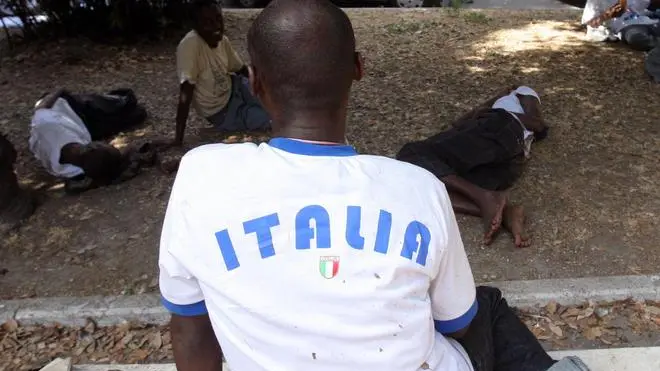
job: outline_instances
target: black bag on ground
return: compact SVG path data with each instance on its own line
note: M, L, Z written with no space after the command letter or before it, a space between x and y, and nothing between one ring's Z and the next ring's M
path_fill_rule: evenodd
M660 83L660 44L652 50L647 54L645 61L645 69L647 73L656 83Z
M138 102L136 97L132 89L123 88L113 90L105 94L76 94L64 93L62 96L85 124L90 133L93 141L106 139L143 123L147 117L147 112Z
M639 51L649 51L658 45L659 41L658 37L660 37L660 30L657 25L630 25L621 30L621 39L625 42L632 48Z

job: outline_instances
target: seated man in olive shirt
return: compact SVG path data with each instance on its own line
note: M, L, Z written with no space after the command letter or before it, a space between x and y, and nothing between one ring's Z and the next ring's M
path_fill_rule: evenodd
M175 145L181 145L191 104L197 113L221 131L233 132L237 131L268 130L270 126L270 118L250 91L247 78L247 67L224 34L224 23L221 9L213 0L196 0L192 5L194 27L181 41L177 48L177 70L180 86L180 95L177 107Z

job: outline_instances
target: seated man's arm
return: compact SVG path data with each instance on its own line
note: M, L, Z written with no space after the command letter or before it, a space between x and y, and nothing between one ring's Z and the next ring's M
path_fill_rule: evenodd
M170 324L173 350L176 366L179 371L222 371L222 351L213 330L206 306L204 296L198 281L177 257L187 253L196 246L194 235L187 230L185 219L185 211L183 207L185 193L191 191L187 184L193 180L188 178L184 159L180 170L175 180L166 213L161 236L159 263L160 273L159 285L164 306L171 312L172 316Z
M462 241L454 213L446 190L439 184L440 199L444 199L442 210L438 210L439 220L443 221L446 227L447 238L444 246L437 247L443 249L439 255L439 267L436 277L431 281L430 294L435 329L444 335L458 339L465 335L478 310L478 305L476 299L476 289L472 273Z
M194 39L184 39L177 48L177 72L180 85L176 117L176 129L174 143L176 145L182 145L186 126L196 82L199 75L198 50L198 40Z
M186 126L192 100L192 97L194 89L194 85L187 81L184 81L180 86L179 98L177 107L176 120L176 127L174 145L182 145Z
M226 52L228 57L228 69L230 73L234 73L246 77L249 75L248 68L247 66L228 40L226 40L225 45Z

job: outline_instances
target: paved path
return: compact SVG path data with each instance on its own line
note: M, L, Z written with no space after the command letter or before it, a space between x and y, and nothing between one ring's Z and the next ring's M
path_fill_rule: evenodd
M467 8L494 8L517 9L566 9L575 8L555 0L474 0L474 3L464 6Z
M558 359L568 355L575 355L584 360L593 371L645 371L660 370L660 347L652 347L648 348L624 348L574 351L556 352L550 352L554 359ZM88 365L74 366L73 371L176 371L174 364L165 364L155 365L151 365ZM224 371L231 371L225 364Z

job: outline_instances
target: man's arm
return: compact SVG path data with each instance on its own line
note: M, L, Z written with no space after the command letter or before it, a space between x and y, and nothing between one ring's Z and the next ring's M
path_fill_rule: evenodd
M172 314L170 326L175 361L178 371L222 371L222 353L209 318L204 294L198 281L194 274L184 262L186 258L197 247L196 231L191 229L186 221L186 210L183 206L186 202L186 196L190 190L190 185L195 183L196 179L190 176L191 171L184 156L180 170L175 179L167 206L160 239L159 264L159 286L164 307Z
M477 314L478 308L476 297L476 288L472 273L462 241L460 233L448 194L442 185L438 184L437 205L433 205L439 214L437 220L445 224L444 229L447 233L445 246L438 246L437 249L442 249L439 255L439 263L437 275L432 280L429 293L431 300L432 312L436 331L446 336L458 339L466 334L472 321Z
M54 104L57 100L65 91L64 89L60 89L48 94L37 102L34 108L35 110L44 108L48 109L53 107Z
M184 38L177 48L176 59L177 57L177 73L180 85L179 93L179 97L177 105L175 138L173 144L178 146L182 145L191 103L192 103L194 89L199 75L198 51L200 47L201 39L197 38Z
M498 99L511 93L511 91L515 90L518 86L509 86L496 94L487 100L483 102L473 109L457 119L450 124L456 128L460 127L466 121L475 118L479 114L484 111L490 109L493 105Z
M173 314L170 323L173 350L176 366L178 371L222 371L222 352L215 335L208 315L194 316L181 316Z
M178 146L182 145L191 104L194 89L194 85L187 81L184 81L180 86L179 100L178 101L176 119L176 127L174 144Z
M224 43L226 53L228 57L228 72L248 77L248 69L246 65L243 60L233 47L230 41L227 38Z

